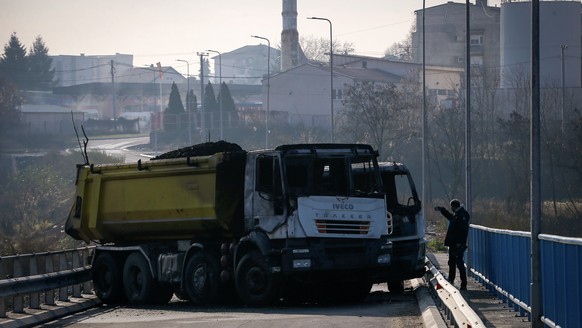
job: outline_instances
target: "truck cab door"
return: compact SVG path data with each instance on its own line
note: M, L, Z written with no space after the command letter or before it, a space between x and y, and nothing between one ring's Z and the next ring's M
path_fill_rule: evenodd
M252 204L253 211L252 215L254 228L259 227L267 232L271 232L284 221L286 212L281 170L281 162L280 157L262 154L256 157L254 177L255 176Z

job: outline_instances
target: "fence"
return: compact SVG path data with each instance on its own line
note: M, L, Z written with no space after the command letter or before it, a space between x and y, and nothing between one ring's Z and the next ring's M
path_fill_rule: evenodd
M531 250L531 234L526 232L496 229L475 225L471 225L469 236L469 255L467 264L474 276L507 303L522 314L530 312ZM571 238L542 234L539 235L541 251L543 311L543 320L546 325L553 327L581 327L582 323L582 253L582 238Z
M81 298L83 294L91 293L91 279L89 257L93 247L86 247L77 249L63 251L0 257L0 327L9 321L8 313L25 314L25 309L37 310L41 309L41 305L56 306L56 301L68 302L70 297Z

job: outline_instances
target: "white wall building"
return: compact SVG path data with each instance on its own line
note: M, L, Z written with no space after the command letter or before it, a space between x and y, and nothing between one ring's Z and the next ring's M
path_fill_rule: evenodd
M263 111L267 108L267 92L269 96L269 110L272 116L283 118L290 124L301 124L307 126L322 126L330 129L331 119L331 103L332 99L329 66L309 63L295 67L284 72L271 76L269 90L267 90L267 79L263 80ZM361 82L393 83L398 86L404 78L411 74L418 83L422 83L420 76L421 64L387 60L373 57L341 56L334 57L334 63L340 63L333 68L334 82L333 99L334 115L344 109L342 99L346 86ZM427 84L429 91L439 103L451 98L456 97L460 83L460 77L463 72L462 68L427 66Z
M212 57L214 64L214 73L213 84L219 84L219 71L222 76L222 81L228 84L243 84L260 85L263 77L267 75L267 63L270 62L270 74L272 75L280 71L280 51L271 47L269 55L268 45L259 44L261 45L251 45L242 47L229 52L220 54L221 60L219 60L219 55ZM220 66L221 61L222 69Z
M88 56L84 54L76 55L64 55L50 56L52 59L58 86L69 86L90 83L107 82L111 82L111 61L114 61L115 71L116 75L121 74L125 71L133 67L133 55L121 54L118 53L114 55L92 55Z

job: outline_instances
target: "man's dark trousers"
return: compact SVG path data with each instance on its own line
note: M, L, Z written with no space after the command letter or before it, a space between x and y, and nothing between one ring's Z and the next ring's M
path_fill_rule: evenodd
M464 254L466 247L464 246L459 247L453 246L449 248L449 259L448 263L449 267L449 273L448 278L449 282L453 283L455 279L456 273L456 269L458 268L461 281L461 286L466 288L467 282L467 277L466 270L463 258L464 258Z

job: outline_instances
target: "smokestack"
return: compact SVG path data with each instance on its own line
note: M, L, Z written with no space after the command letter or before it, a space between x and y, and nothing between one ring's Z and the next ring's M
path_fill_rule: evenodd
M284 71L296 66L299 65L299 58L301 51L299 45L297 25L297 0L283 0L282 4L283 6L282 16L283 20L283 29L281 35L281 70Z

